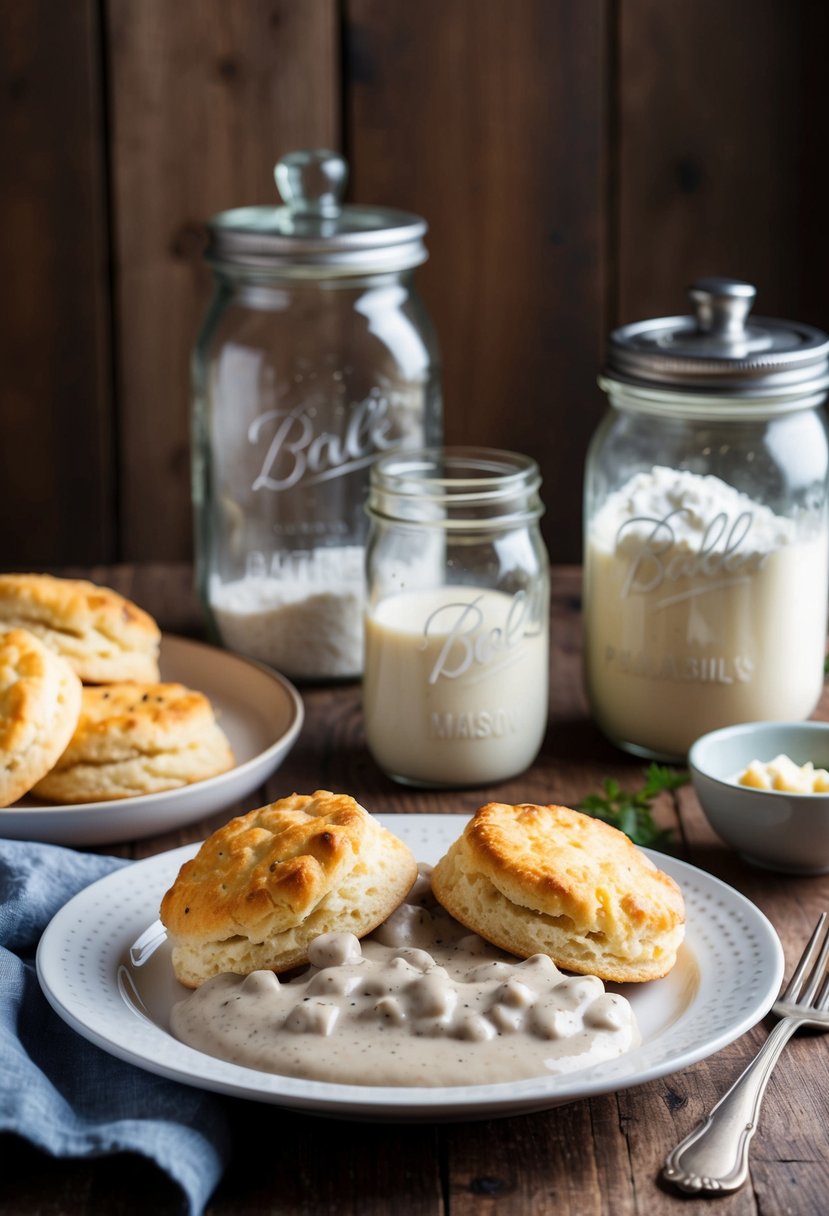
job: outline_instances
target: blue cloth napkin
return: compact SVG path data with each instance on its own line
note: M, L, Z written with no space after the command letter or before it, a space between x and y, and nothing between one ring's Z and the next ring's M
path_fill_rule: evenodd
M0 843L0 1131L15 1133L55 1157L97 1157L126 1151L152 1158L183 1190L189 1216L199 1216L217 1184L229 1155L230 1133L221 1101L205 1092L169 1081L117 1060L78 1035L54 1013L39 988L33 957L41 934L56 911L83 887L129 862L30 842L4 841Z

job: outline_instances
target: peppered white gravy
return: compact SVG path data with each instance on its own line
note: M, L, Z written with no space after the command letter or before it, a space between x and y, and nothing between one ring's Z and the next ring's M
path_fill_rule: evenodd
M545 954L519 962L461 926L439 906L431 893L427 866L423 868L406 901L362 943L350 933L328 933L311 943L309 969L283 983L271 972L260 970L245 977L227 974L212 978L172 1009L171 1024L176 1037L200 1051L243 1066L279 1074L341 1083L398 1086L448 1086L490 1083L575 1071L621 1054L640 1043L632 1006L620 995L607 993L596 976L564 976Z

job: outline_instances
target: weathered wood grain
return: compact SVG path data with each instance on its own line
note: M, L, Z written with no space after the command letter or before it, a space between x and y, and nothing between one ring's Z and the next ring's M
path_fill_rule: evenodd
M230 207L278 201L271 170L279 157L295 147L339 145L339 72L336 0L249 0L239 5L215 0L141 0L108 0L108 45L112 93L112 185L116 247L122 550L132 558L183 558L191 554L189 439L190 355L210 293L209 274L202 262L204 223L213 213Z
M595 1154L590 1103L581 1103L549 1112L479 1124L460 1125L447 1134L448 1184L448 1203L452 1216L520 1216L529 1213L559 1213L564 1216L599 1216L612 1210L604 1206ZM623 1187L616 1187L615 1195L621 1199Z
M817 117L824 112L823 63L829 27L829 8L821 3L755 0L724 4L714 0L625 0L619 6L617 139L613 149L617 160L618 320L622 322L687 310L686 285L698 275L725 274L748 279L759 286L758 314L796 318L829 328L829 305L824 287L829 246L821 189L812 176L829 158L829 126Z
M271 1216L385 1216L396 1211L411 1216L443 1216L438 1151L438 1128L428 1125L336 1123L235 1101L230 1111L234 1129L243 1136L250 1151L236 1158L209 1208L210 1216L236 1212L267 1214Z
M415 210L429 221L430 261L416 273L443 349L446 435L450 442L476 443L528 452L539 458L545 480L546 535L555 561L580 558L581 475L587 441L604 405L594 383L605 322L605 101L607 57L606 5L598 0L524 0L517 6L494 0L421 0L417 5L389 4L381 0L346 0L346 119L354 198Z
M115 556L114 480L110 346L110 296L108 279L103 85L98 9L93 0L54 5L45 0L23 0L0 7L0 258L4 283L0 296L0 478L5 506L0 514L0 562L27 569L52 562L112 560Z

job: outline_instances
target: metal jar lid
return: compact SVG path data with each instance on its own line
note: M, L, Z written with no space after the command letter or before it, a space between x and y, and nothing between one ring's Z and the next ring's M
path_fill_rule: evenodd
M422 240L428 226L421 217L393 209L341 203L349 170L344 158L328 150L304 150L288 153L275 166L274 175L284 206L249 206L218 213L208 222L209 242L205 258L215 265L235 266L290 276L319 278L339 275L398 271L422 264L428 255Z
M796 322L749 316L757 292L752 284L728 278L712 277L696 280L688 290L694 315L651 319L617 328L610 335L603 380L644 388L653 387L687 395L702 394L757 400L814 396L829 388L829 336L816 328Z

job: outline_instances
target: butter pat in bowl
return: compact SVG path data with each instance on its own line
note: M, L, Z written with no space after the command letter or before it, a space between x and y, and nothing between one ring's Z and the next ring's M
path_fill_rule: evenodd
M719 836L751 863L779 871L805 875L829 872L829 786L820 770L829 770L829 722L754 722L727 727L705 734L693 744L688 759L694 788L708 820Z

